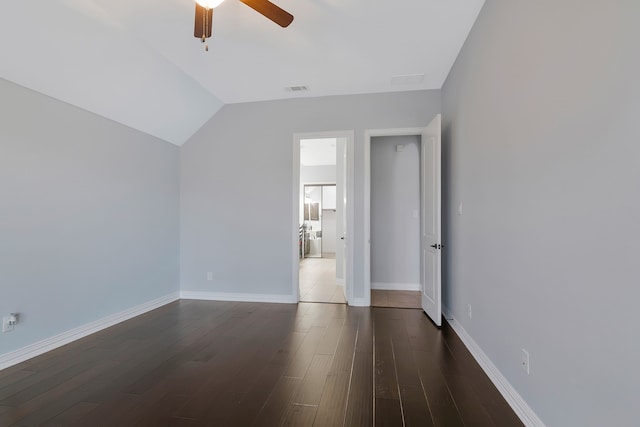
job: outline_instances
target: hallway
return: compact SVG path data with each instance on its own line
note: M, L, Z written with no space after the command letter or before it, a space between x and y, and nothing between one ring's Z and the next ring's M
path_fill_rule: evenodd
M344 287L336 283L336 262L335 258L306 258L300 261L299 277L300 295L300 302L346 303Z

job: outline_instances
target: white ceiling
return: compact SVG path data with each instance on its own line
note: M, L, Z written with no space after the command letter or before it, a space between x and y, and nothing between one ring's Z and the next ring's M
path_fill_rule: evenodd
M315 166L336 165L337 153L336 142L337 142L336 138L322 138L320 139L304 139L300 141L300 163L304 166Z
M18 1L0 1L0 77L77 106L176 144L181 145L225 104L305 96L316 96L441 88L444 81L482 5L485 0L399 0L395 2L373 2L365 0L274 0L278 5L295 16L293 23L285 30L236 0L226 0L214 13L213 37L209 41L209 51L193 36L194 0L40 0ZM421 83L391 85L391 76L425 74ZM284 87L305 84L310 90L302 93L287 92Z

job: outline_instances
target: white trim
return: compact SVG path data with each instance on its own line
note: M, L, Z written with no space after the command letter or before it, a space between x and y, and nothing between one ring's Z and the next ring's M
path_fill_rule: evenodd
M345 138L347 149L346 179L347 193L347 231L346 235L347 243L347 250L345 254L346 269L345 288L347 301L350 306L353 299L354 253L354 148L355 131L332 131L308 133L293 133L292 192L292 215L291 219L292 229L292 238L291 242L292 252L292 289L290 297L295 302L299 302L299 250L298 246L299 232L299 226L300 180L300 139ZM245 294L240 294L245 298Z
M107 328L175 301L179 300L179 294L176 292L97 320L37 342L11 352L0 355L0 370L7 368L60 347Z
M291 244L293 264L292 265L292 284L291 297L297 301L300 299L299 280L300 246L299 238L300 226L299 222L300 214L300 138L295 133L293 136L293 157L292 180L293 187L292 208L293 216L291 217L292 231L292 239Z
M345 294L349 305L356 305L351 303L354 299L354 269L355 265L354 261L355 247L355 218L354 214L355 198L355 148L354 143L356 134L352 131L347 139L346 177L347 197L346 209L347 211L346 228L347 226L346 238L347 242L345 254L345 261L346 265L345 276ZM370 294L366 299L370 300Z
M364 293L369 296L369 301L372 287L371 282L371 249L370 245L371 233L371 226L370 221L371 211L371 141L372 137L383 136L397 136L414 135L421 136L425 127L412 127L414 128L380 129L365 130L364 135L364 193L364 235L363 246L364 250L363 281Z
M371 282L371 290L387 290L410 291L421 291L421 283L401 283L379 282Z
M206 291L180 291L180 298L183 299L219 301L244 302L280 303L293 304L298 302L297 297L290 295L260 294L236 293L204 292Z
M336 283L339 287L340 286L344 287L345 285L345 279L341 278L336 278Z
M361 307L368 307L371 305L370 302L370 297L368 298L352 298L352 299L349 304L350 306Z
M445 319L460 338L480 366L524 424L529 427L545 427L545 425L494 364L490 359L456 319L448 309L443 306L443 314Z

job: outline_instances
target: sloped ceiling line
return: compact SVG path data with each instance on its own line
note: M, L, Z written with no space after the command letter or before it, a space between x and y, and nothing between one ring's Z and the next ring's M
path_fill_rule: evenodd
M27 2L0 2L0 77L178 145L183 144L226 103L248 102L304 96L321 96L440 88L444 81L482 5L484 0L460 0L444 2L436 0L404 0L393 5L376 5L364 0L278 0L276 4L296 16L289 28L281 28L238 1L227 0L215 11L213 33L207 53L193 36L194 5L191 0L140 1L112 0L38 0ZM426 75L418 85L391 86L391 75L416 73ZM310 90L301 94L284 90L294 84L308 85ZM33 37L24 34L33 30Z

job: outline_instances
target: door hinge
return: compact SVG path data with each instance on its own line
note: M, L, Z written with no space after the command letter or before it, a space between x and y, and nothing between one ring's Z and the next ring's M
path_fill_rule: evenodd
M443 246L445 245L439 244L434 244L429 246L435 249L439 249L439 250L445 247Z

